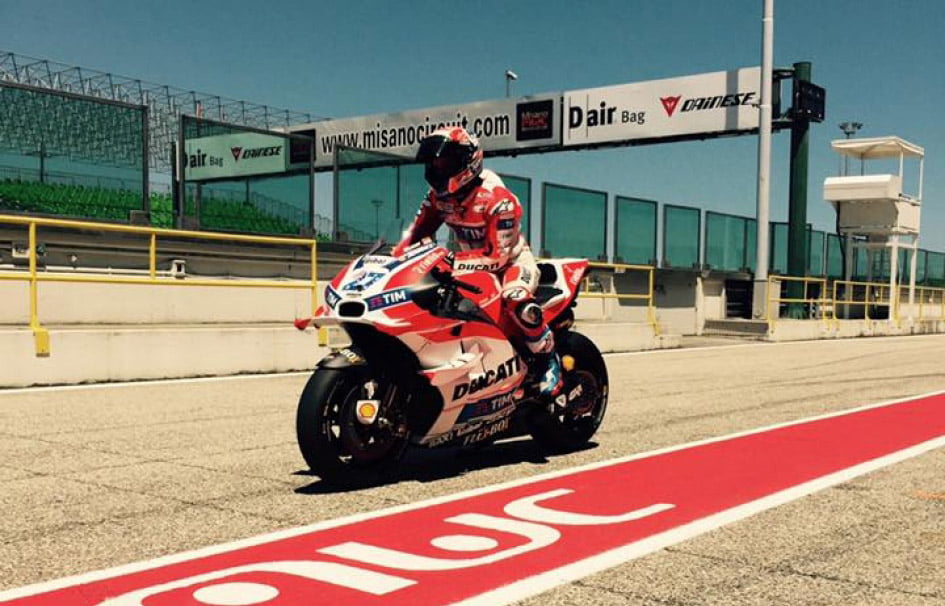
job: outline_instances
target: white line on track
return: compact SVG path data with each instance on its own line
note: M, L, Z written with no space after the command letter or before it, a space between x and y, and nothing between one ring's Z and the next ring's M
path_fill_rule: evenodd
M0 602L133 573L294 537L304 534L445 503L568 475L718 442L906 402L945 394L945 389L770 425L734 433L541 474L370 512L365 512L295 528L281 530L245 539L92 572L84 573L0 592ZM624 546L518 582L459 603L465 606L493 606L521 599L680 542L725 525L881 468L945 446L945 435L908 448L804 483Z
M7 395L79 390L175 384L200 383L222 381L264 379L300 376L310 374L312 370L262 374L245 374L214 377L180 378L109 382L75 385L61 385L0 389L0 396ZM732 344L673 348L667 349L607 353L602 355L609 358L656 355L666 355L745 348L789 346L835 343L862 342L858 339L820 339L800 341L736 343ZM862 339L879 340L883 342L940 338L945 340L945 334L929 334L880 337L866 337Z

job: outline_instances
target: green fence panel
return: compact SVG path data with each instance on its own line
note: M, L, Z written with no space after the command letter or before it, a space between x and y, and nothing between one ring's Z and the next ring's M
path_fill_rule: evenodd
M337 147L335 151L334 224L333 238L341 241L372 242L381 237L390 242L399 242L403 230L415 215L427 190L422 178L423 171L422 166L406 164L411 159L383 153L349 147Z
M128 222L132 211L148 210L151 201L146 195L148 179L147 161L146 108L102 99L0 82L0 211L7 212L66 216L76 218Z
M606 211L607 193L546 183L543 185L542 208L542 229L543 255L559 257L584 257L593 260L606 258Z
M662 267L698 268L700 261L699 256L701 233L701 212L699 208L672 205L663 205L663 252Z
M842 244L840 237L832 233L828 233L826 245L826 269L828 277L834 279L842 279L844 275L844 266Z
M770 228L769 235L770 240L769 249L769 272L773 273L784 274L788 274L788 224L781 222L772 222L769 227Z
M306 235L315 228L312 198L313 176L310 160L313 156L313 140L309 137L260 130L243 126L183 115L181 122L185 154L183 171L184 191L183 209L185 217L196 217L199 228L217 231L230 231L259 234Z
M757 220L753 218L747 218L745 224L745 239L746 243L745 268L750 272L754 272L757 258Z
M424 176L424 167L420 164L404 164L397 167L397 175L398 189L397 198L399 202L397 215L390 218L386 228L381 228L382 233L389 242L398 242L413 220L423 200L428 195L429 187Z
M854 257L853 268L853 274L852 279L862 281L866 280L869 275L869 254L866 249L858 248L854 248L852 252ZM872 264L874 268L881 268L882 262L882 255L876 254ZM879 278L874 270L872 277L874 279Z
M616 261L633 264L655 264L657 257L657 211L658 203L654 201L617 195L615 199L616 207L615 255Z
M928 251L921 249L916 252L917 260L915 280L916 284L927 284L927 271Z
M824 256L825 252L825 240L826 236L825 232L818 230L809 231L808 244L809 242L808 266L808 275L813 276L823 276L825 272Z
M724 271L742 271L746 266L746 240L747 232L746 225L748 218L739 216L706 211L705 246L705 262L712 269Z
M926 268L926 283L932 286L945 286L945 253L939 252L930 252L928 254Z
M348 240L364 242L373 241L387 234L390 224L399 224L398 220L401 216L398 197L399 185L398 167L393 166L367 168L338 171L336 183L339 194L336 212L336 237L340 240ZM407 211L411 218L420 204L420 199L412 202L413 212Z
M511 175L501 174L500 176L508 189L517 197L522 207L521 233L526 236L526 240L531 241L530 225L531 205L531 179Z
M268 179L258 178L242 181L218 181L210 183L186 183L187 207L195 209L192 214L199 216L199 228L214 231L228 231L257 234L300 235L310 224L311 213L299 205L290 203L286 200L307 200L310 194L308 177L304 175L280 176Z
M870 271L866 250L858 249L857 253L856 278L864 280L868 278L875 282L884 282L889 280L891 272L890 259L890 249L874 249L872 253L872 271ZM899 249L898 260L897 279L900 284L908 284L911 268L910 251L906 249ZM927 260L920 250L917 259L916 282L920 283L925 279L927 272Z

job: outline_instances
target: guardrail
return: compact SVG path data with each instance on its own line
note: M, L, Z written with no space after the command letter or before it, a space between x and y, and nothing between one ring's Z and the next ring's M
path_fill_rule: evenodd
M317 305L317 258L316 241L309 239L202 232L82 221L7 215L0 215L0 224L22 225L28 227L28 270L0 271L0 280L29 281L29 327L33 330L36 356L49 356L49 333L39 321L38 308L38 283L45 282L119 284L148 285L270 288L302 289L311 291L311 305L313 315ZM311 249L311 280L303 283L272 280L226 279L199 279L159 276L157 268L157 251L159 238L186 238L218 241L301 246ZM149 268L147 277L84 274L50 273L37 271L37 231L40 226L45 227L120 232L149 236Z
M927 320L945 320L945 288L922 286L915 286L915 296L918 301L918 320L922 321ZM926 313L933 308L938 309L939 314L926 316ZM908 289L902 289L902 293L907 293ZM938 301L936 304L936 297Z
M613 275L621 274L631 271L647 273L647 293L620 293L616 291L616 283L611 283L615 292L592 291L588 288L590 276L585 276L585 287L579 292L579 297L624 300L635 300L646 301L647 311L647 321L652 327L656 335L660 335L660 329L657 320L654 302L655 267L647 265L637 265L616 263L590 262L588 266L592 268L609 269L613 270Z
M888 319L899 324L899 304L898 297L894 297L889 284L885 283L845 280L834 280L832 287L833 311L833 319L835 323L838 321L837 310L839 306L862 306L864 310L864 320L871 321L870 312L870 307L885 307L889 308ZM864 296L862 301L856 298L856 292L858 288L862 289ZM844 287L843 298L838 297L838 287Z
M780 307L782 303L808 305L810 310L827 324L829 320L827 313L830 301L826 298L827 288L827 278L811 277L798 277L769 274L766 286L766 319L769 329L773 329L780 316ZM777 296L773 296L776 282L803 283L803 294L802 298L781 296L780 287ZM810 285L820 285L820 297L809 296L809 289Z

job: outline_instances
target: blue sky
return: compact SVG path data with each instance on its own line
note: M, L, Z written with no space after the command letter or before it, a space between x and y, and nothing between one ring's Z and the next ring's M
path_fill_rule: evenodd
M0 48L161 83L333 117L351 116L459 103L505 96L504 70L511 68L520 75L512 94L521 95L647 80L760 64L761 0L466 2L423 1L171 2L3 0L0 4ZM945 96L945 4L942 0L775 0L775 66L812 60L814 81L827 88L827 120L811 130L809 218L819 228L832 228L833 212L821 198L822 180L837 173L838 162L828 143L842 135L836 125L845 119L864 122L863 137L896 134L924 146L927 152L922 246L945 251L945 127L941 109ZM754 215L757 141L753 136L727 140L540 155L493 161L491 167L533 178L740 214ZM771 199L773 220L786 220L789 135L775 135Z

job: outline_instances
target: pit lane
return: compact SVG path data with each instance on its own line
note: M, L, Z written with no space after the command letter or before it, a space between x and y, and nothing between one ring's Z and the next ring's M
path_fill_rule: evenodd
M687 442L945 388L945 336L782 344L757 344L607 356L612 385L611 407L593 448L566 456L545 457L525 439L467 452L418 452L409 457L397 484L346 493L329 492L305 472L294 442L294 405L305 375L150 383L66 389L15 390L1 394L0 499L7 514L0 523L0 588L5 589L331 519ZM562 586L524 602L531 604L593 603L598 604L810 603L933 604L945 601L940 569L945 560L943 453L939 450L870 474L650 555Z

